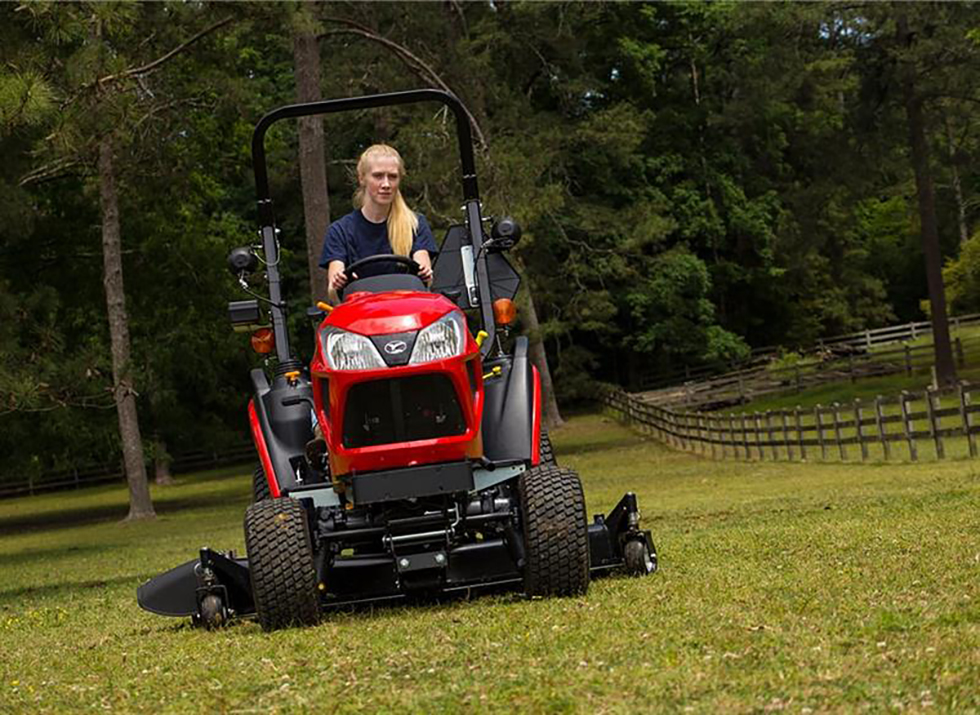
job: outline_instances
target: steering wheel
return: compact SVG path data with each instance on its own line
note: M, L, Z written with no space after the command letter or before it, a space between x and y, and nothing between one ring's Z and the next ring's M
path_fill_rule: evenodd
M384 262L394 263L405 270L400 271L387 271L391 273L403 273L413 275L417 275L422 267L414 260L406 256L394 254L377 254L356 261L349 266L345 267L345 274L348 275L349 279L353 279L356 269L362 269L366 266Z

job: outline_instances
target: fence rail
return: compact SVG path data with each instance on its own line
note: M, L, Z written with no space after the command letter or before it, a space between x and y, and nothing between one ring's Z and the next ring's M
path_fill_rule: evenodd
M977 457L978 414L980 406L972 404L972 393L979 387L962 381L954 391L927 390L923 393L903 392L897 397L822 406L725 415L677 410L647 403L618 389L610 388L604 393L603 402L630 424L672 447L720 459L795 460L847 461L851 459L906 459L917 461L930 451L938 459L959 456Z
M813 347L818 348L838 349L846 347L869 350L885 345L915 340L932 334L932 325L928 320L859 331L819 340ZM708 378L724 373L735 373L740 370L758 368L759 364L777 357L782 349L777 346L766 346L753 349L747 361L743 362L741 367L732 363L718 363L642 377L638 386L640 390L653 390L676 385L682 382ZM949 319L951 329L955 331L975 325L980 325L980 313L953 317Z
M34 494L42 492L86 487L125 479L121 465L88 465L79 468L49 472L41 477L15 482L0 483L0 498ZM198 450L181 454L175 457L171 463L171 470L175 473L187 472L200 469L241 464L254 460L256 455L251 441L236 444L223 449L210 451Z
M654 404L716 409L742 404L761 397L798 392L825 384L847 380L853 383L863 379L903 373L907 375L929 373L933 367L934 349L932 345L912 346L906 344L893 348L877 349L873 352L853 354L809 364L803 363L780 368L758 367L730 372L699 382L688 382L671 388L645 393L642 400ZM959 368L965 368L968 354L975 360L980 353L980 338L964 340L958 337L954 341L955 358Z

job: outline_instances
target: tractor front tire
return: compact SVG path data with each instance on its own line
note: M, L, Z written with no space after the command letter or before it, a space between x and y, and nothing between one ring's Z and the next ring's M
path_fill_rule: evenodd
M589 586L589 552L588 529L583 490L577 473L551 465L542 464L526 471L520 478L519 487L525 551L524 589L527 596L566 596L584 594Z
M260 464L256 466L253 475L253 503L257 503L263 501L271 499L272 497L270 488L263 466Z
M540 433L540 445L539 449L540 459L540 465L546 465L557 466L557 463L547 430L542 427Z
M263 629L269 631L293 625L313 625L319 620L320 610L312 548L306 513L300 503L290 498L276 498L255 503L248 508L245 515L245 539L251 574L252 591L258 619Z

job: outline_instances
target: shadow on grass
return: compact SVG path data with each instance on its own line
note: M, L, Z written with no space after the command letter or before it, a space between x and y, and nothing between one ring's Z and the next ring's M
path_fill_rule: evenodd
M97 589L128 583L135 583L139 578L135 575L127 575L106 579L94 579L82 581L67 581L59 583L39 586L28 586L4 590L0 590L0 607L13 606L24 607L23 599L30 598L46 597L75 591ZM135 608L135 587L132 594Z
M555 450L559 463L562 456L570 456L610 450L630 448L647 443L641 436L629 435L607 440L586 441L569 445L559 444Z
M85 558L99 552L103 552L118 547L102 546L71 546L66 548L62 545L47 548L22 550L14 553L0 554L0 568L10 567L42 561L48 563L64 559L79 557Z
M115 504L91 507L67 508L0 519L0 536L17 534L26 531L53 531L101 523L119 522L125 518L128 512L128 505ZM191 498L162 499L155 502L154 508L157 515L168 515L180 512L211 508L231 504L238 500L221 493Z

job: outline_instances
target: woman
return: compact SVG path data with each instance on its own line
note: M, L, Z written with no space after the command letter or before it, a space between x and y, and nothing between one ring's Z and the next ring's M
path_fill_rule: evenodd
M404 175L404 164L398 152L388 145L376 144L363 151L357 165L358 188L354 197L355 210L330 225L326 235L319 265L328 270L328 286L332 302L336 303L336 291L344 287L350 278L345 272L346 266L371 255L390 254L409 256L421 266L419 277L428 284L432 277L431 257L437 250L432 232L424 217L411 211L399 191L400 180Z

